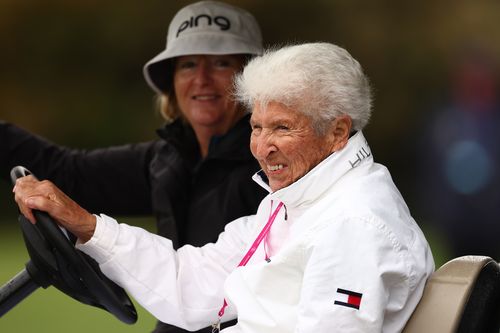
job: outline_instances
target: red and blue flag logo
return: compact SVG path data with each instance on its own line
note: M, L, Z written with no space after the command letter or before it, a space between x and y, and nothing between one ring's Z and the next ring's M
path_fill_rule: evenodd
M349 290L338 288L336 294L336 296L334 304L348 307L353 308L359 310L361 303L362 297L362 293L360 293Z

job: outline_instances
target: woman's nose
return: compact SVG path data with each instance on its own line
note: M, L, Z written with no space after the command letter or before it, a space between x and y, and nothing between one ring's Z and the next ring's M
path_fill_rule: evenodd
M252 147L253 147L252 151L254 155L257 159L263 159L269 157L270 154L277 151L277 148L271 136L272 135L267 135L262 133L257 137L252 137Z
M195 82L199 83L200 84L205 84L212 81L212 72L211 68L207 65L202 63L198 67L195 74Z

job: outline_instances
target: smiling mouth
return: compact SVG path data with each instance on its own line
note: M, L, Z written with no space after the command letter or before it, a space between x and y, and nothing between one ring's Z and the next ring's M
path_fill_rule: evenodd
M218 95L196 95L192 97L192 99L200 101L209 101L214 100L218 98Z
M275 171L277 171L283 169L283 165L282 164L279 164L275 165L271 165L267 166L267 169L272 172Z

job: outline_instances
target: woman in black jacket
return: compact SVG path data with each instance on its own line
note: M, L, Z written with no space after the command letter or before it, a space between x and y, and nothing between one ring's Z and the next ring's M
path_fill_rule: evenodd
M260 168L249 151L250 128L245 110L231 98L231 92L233 75L241 70L246 60L262 51L262 40L259 26L251 14L239 8L213 1L202 1L183 8L176 14L169 26L166 49L144 66L144 74L147 82L159 95L161 111L168 123L157 132L159 137L156 141L83 151L71 149L57 145L8 123L0 123L0 165L2 178L7 179L11 168L22 164L41 179L49 179L90 211L99 211L113 215L137 215L154 214L157 220L158 233L171 239L177 247L186 244L198 246L215 241L226 224L238 217L255 213L258 204L265 194L250 178ZM182 332L178 328L159 323L155 332Z

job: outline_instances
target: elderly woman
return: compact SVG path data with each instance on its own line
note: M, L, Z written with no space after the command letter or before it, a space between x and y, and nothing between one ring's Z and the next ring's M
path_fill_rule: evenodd
M197 329L214 322L238 318L238 323L223 332L400 332L420 299L425 283L434 268L432 254L423 234L411 216L386 167L374 162L369 146L361 131L370 117L371 101L368 82L358 62L344 49L326 42L292 46L269 52L251 61L237 80L237 97L252 109L251 151L263 169L254 176L254 180L270 192L261 202L256 215L242 217L228 224L216 243L200 247L185 246L175 251L170 241L143 230L118 223L111 217L91 215L47 181L39 182L30 176L18 180L14 190L21 212L33 222L32 208L46 211L62 225L79 237L79 248L96 259L105 274L126 289L147 309L162 321L190 329Z

